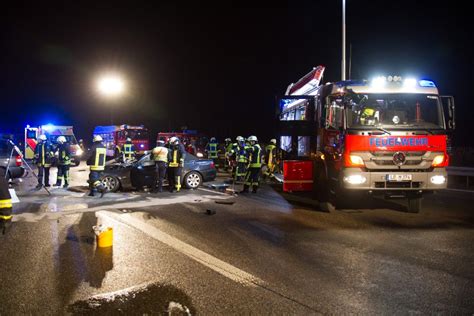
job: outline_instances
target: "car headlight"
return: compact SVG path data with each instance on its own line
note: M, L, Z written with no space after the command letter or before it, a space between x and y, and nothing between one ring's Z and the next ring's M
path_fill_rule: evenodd
M196 157L203 158L204 155L200 152L199 152L195 155L198 156Z

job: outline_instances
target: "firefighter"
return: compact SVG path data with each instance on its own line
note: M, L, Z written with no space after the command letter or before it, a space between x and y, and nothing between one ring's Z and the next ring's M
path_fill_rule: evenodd
M49 181L50 169L54 155L54 148L51 142L47 140L47 136L43 134L38 137L38 143L35 149L35 162L38 168L38 184L36 188L39 189L44 185L46 187L50 187ZM42 181L44 176L44 182Z
M5 170L2 168L0 168L0 233L5 234L11 225L12 219L12 203L9 188L8 182L5 178Z
M127 137L122 149L122 150L124 157L124 161L131 161L135 159L136 151L135 152L135 147L130 137Z
M184 165L184 161L186 153L182 145L177 137L172 137L170 140L170 149L168 153L168 173L169 191L172 193L175 189L178 193L181 188L181 175L182 169Z
M206 150L208 154L208 159L212 159L214 162L216 169L219 167L218 158L218 154L219 150L218 149L218 145L217 141L215 137L211 137L210 141L208 144L207 143Z
M270 139L270 144L265 147L265 163L267 167L267 168L263 174L265 178L266 177L273 179L275 178L274 172L276 165L277 152L276 139Z
M237 143L234 143L233 154L235 158L236 164L233 174L234 179L238 182L242 180L246 175L247 167L249 159L249 149L250 147L246 145L244 137L238 136L236 139Z
M65 136L60 136L56 139L59 145L58 148L58 164L57 181L55 186L60 187L64 178L64 188L67 188L69 184L69 171L71 163L71 157L70 146L67 142Z
M362 111L361 115L360 116L360 123L363 125L373 125L377 124L379 117L379 112L376 108L375 106L366 106Z
M94 196L96 191L101 193L101 198L105 194L106 190L102 183L101 179L103 172L105 168L106 156L106 148L102 142L103 138L99 135L95 135L93 139L93 144L87 155L87 165L90 166L89 181L89 185L90 191L89 196Z
M165 147L165 142L162 140L157 140L157 147L153 148L152 155L155 162L156 170L156 174L158 181L158 188L154 188L153 193L162 192L163 181L166 174L167 167L168 161L168 148Z
M225 148L225 167L226 171L233 170L233 162L231 159L233 156L232 151L235 144L234 142L233 144L231 138L227 138L226 137L224 146Z
M245 179L244 187L241 193L248 193L251 186L252 188L252 193L256 193L259 185L259 180L260 172L262 165L262 150L259 144L258 145L258 140L256 136L250 136L248 139L250 147L248 151L250 154L248 169L246 174Z

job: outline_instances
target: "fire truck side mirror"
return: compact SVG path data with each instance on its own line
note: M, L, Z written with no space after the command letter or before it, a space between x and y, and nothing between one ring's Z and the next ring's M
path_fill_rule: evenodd
M452 96L441 96L443 107L444 113L445 113L447 129L451 130L455 130L455 106L454 97Z

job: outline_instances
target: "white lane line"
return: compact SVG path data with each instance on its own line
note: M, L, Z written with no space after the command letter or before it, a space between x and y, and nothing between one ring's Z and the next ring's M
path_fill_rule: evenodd
M196 261L226 277L245 286L255 287L264 285L264 282L260 279L238 268L215 257L188 244L170 235L169 235L155 227L144 222L128 214L119 214L107 211L99 211L96 215L111 219L132 227L161 242Z

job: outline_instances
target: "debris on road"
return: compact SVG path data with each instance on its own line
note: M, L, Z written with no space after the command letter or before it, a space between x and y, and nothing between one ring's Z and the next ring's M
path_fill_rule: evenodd
M216 214L216 211L208 209L206 211L207 216L208 215L212 215Z
M228 205L232 205L236 202L235 201L231 201L219 200L215 200L215 203L220 204Z

